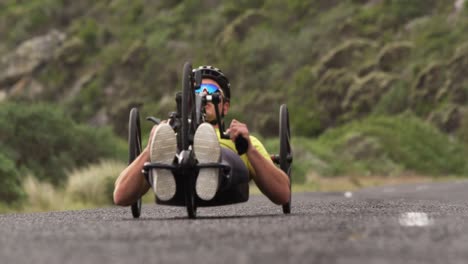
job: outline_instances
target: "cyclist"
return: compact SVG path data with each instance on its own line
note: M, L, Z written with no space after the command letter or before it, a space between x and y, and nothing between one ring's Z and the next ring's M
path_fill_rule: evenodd
M201 72L202 83L196 93L212 94L216 93L221 95L221 102L216 106L211 103L207 104L205 108L207 122L200 125L195 132L193 147L194 154L199 163L205 163L220 162L231 167L228 177L221 176L218 168L204 168L200 169L195 186L197 195L200 199L208 201L215 199L233 199L245 202L248 198L248 182L253 179L259 188L273 203L281 205L289 201L290 193L288 176L281 170L274 165L263 145L258 139L250 135L247 125L236 120L232 120L227 130L230 134L230 139L219 139L219 127L216 122L215 106L219 109L222 119L228 112L230 107L231 93L229 80L220 69L210 66L199 66L194 72ZM142 174L143 164L148 161L169 164L174 162L177 152L177 142L175 133L170 125L164 122L154 126L150 134L149 143L139 156L125 169L121 173L115 183L114 196L114 203L118 205L127 206L132 204L152 187L158 198L163 201L170 200L176 193L176 182L171 170L163 169L153 169L152 173L153 177L150 181L152 186L146 181ZM247 153L239 156L236 151L234 142L237 137L244 137L248 143ZM225 178L229 181L219 181Z

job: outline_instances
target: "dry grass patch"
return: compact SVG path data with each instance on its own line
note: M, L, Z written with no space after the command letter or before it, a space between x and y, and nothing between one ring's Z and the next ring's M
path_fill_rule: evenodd
M455 176L439 177L432 177L424 175L412 174L408 173L395 176L381 176L377 175L365 176L347 176L325 177L314 174L308 174L306 183L302 184L292 184L292 192L336 192L353 191L368 187L385 186L398 185L402 184L423 183L451 181L459 179L460 178ZM250 187L250 193L256 195L261 193L257 186L253 182Z

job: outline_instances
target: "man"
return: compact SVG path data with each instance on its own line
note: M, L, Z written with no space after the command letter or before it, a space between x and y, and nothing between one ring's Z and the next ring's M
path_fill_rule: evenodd
M193 71L202 73L202 84L196 93L212 94L216 93L221 95L221 102L216 106L211 103L207 104L205 109L207 122L200 125L194 135L193 151L199 163L221 162L231 167L229 182L225 183L220 180L219 170L215 168L206 168L200 169L195 186L196 193L200 199L209 201L229 190L235 189L237 185L246 184L251 178L263 193L274 203L280 205L288 202L290 195L288 176L281 170L275 166L261 142L250 134L247 125L236 120L232 120L227 131L230 135L230 140L219 139L219 129L216 123L215 107L218 107L221 117L228 113L230 106L231 93L228 79L220 70L211 66L201 66ZM150 161L166 164L173 164L177 151L177 145L176 136L171 126L165 122L153 127L148 144L139 156L125 169L121 173L115 183L114 196L114 203L118 205L127 206L132 204L152 187L158 198L163 201L170 200L176 193L176 183L171 171L166 169L153 169L152 174L151 185L147 183L142 174L143 163ZM248 143L247 153L238 157L234 143L237 137L244 137Z

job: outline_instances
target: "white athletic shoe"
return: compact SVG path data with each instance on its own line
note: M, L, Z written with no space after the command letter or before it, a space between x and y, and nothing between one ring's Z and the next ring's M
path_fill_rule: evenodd
M177 149L177 141L175 133L171 126L165 123L158 125L151 140L150 147L150 161L153 163L158 163L172 165L175 157ZM171 170L167 169L152 169L153 181L152 179L153 189L159 199L163 201L170 200L175 195L176 189L176 183Z
M221 149L215 129L208 123L202 123L197 129L194 136L194 142L193 146L195 155L199 163L215 163L220 161L221 155ZM207 200L213 199L218 189L219 181L219 168L202 168L199 172L195 187L197 195L200 199Z

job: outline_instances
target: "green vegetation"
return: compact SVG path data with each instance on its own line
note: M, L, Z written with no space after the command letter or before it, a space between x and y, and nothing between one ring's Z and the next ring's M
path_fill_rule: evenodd
M27 195L27 200L20 210L27 211L40 211L80 209L100 206L104 206L112 204L112 194L114 182L121 170L125 167L125 163L107 160L81 168L73 171L67 175L68 181L61 187L55 187L49 183L38 181L35 177L31 176L25 177L22 185Z
M0 148L2 152L0 159L2 174L2 186L0 190L0 196L3 202L10 203L20 199L23 195L20 187L20 181L28 174L33 174L37 179L47 181L55 185L62 185L67 181L66 172L75 168L89 164L103 158L123 158L126 152L125 148L120 139L117 139L110 129L102 128L95 128L85 125L78 124L71 120L61 109L56 106L45 104L3 103L0 106Z
M267 136L272 136L270 127L275 121L274 113L282 102L289 103L294 113L293 125L297 135L316 136L332 127L374 113L374 105L396 86L408 91L420 89L412 86L431 62L448 63L458 47L463 46L468 39L464 33L468 27L468 19L462 13L454 14L452 1L422 0L409 1L399 0L369 1L363 0L331 1L290 1L286 3L276 0L240 1L162 1L150 2L140 1L87 1L68 3L58 0L21 2L7 1L4 5L1 32L7 33L6 48L11 48L32 36L54 28L66 32L67 38L53 60L34 73L46 88L43 99L50 101L68 97L64 102L75 120L84 122L94 118L97 113L104 113L117 134L124 137L127 112L133 106L157 105L146 114L166 117L168 111L174 110L174 104L166 104L166 97L173 97L179 86L181 68L184 61L191 60L195 64L212 64L221 67L231 79L233 88L233 112L240 113L253 129ZM416 96L414 101L400 107L413 110L425 120L434 108L431 101ZM379 90L370 92L371 87L361 84L373 76L379 78L389 73L396 82L383 83ZM91 71L94 75L71 95L67 91ZM341 104L344 100L353 101Z
M3 202L11 204L20 200L25 196L24 192L21 187L20 175L15 166L14 162L3 154L0 154L0 175L2 175L0 179L0 196Z
M195 65L207 64L219 66L229 77L232 85L232 107L228 117L245 121L253 132L266 138L267 145L274 153L278 145L276 132L279 106L286 102L290 109L295 159L294 164L294 182L312 184L309 176L368 175L393 176L409 172L440 177L449 175L468 176L464 155L468 146L468 34L468 1L463 10L454 10L454 1L428 0L338 0L284 1L275 0L181 1L121 1L0 0L0 98L7 97L0 104L0 173L5 176L0 181L0 198L11 205L24 200L28 192L21 185L27 174L40 185L58 188L63 192L71 171L82 169L103 159L125 160L128 114L131 107L138 106L142 117L151 115L164 118L175 109L174 95L180 88L181 67L188 59ZM6 63L17 47L34 37L46 35L53 30L63 31L65 38L40 65L29 73L1 80L3 73L10 71L3 65L22 65L16 61ZM81 203L103 203L102 199L79 194ZM142 121L143 141L147 141L150 124Z
M329 169L324 171L325 174L338 175L351 172L358 174L391 175L402 171L412 171L433 176L456 175L467 174L467 166L466 151L457 140L449 137L428 124L420 120L413 115L407 113L393 117L370 117L364 120L355 121L339 128L328 131L312 146L312 151L331 165Z
M412 173L443 177L451 175L468 175L468 160L466 156L466 149L460 141L441 132L429 124L422 121L412 114L404 113L394 117L378 116L373 116L362 120L358 120L328 131L315 140L299 137L293 137L294 160L293 165L293 182L297 184L308 182L308 172L313 171L318 175L327 176L336 176L353 175L357 176L374 175L393 177L401 174ZM270 139L265 142L268 150L272 153L278 153L279 144L277 139Z

